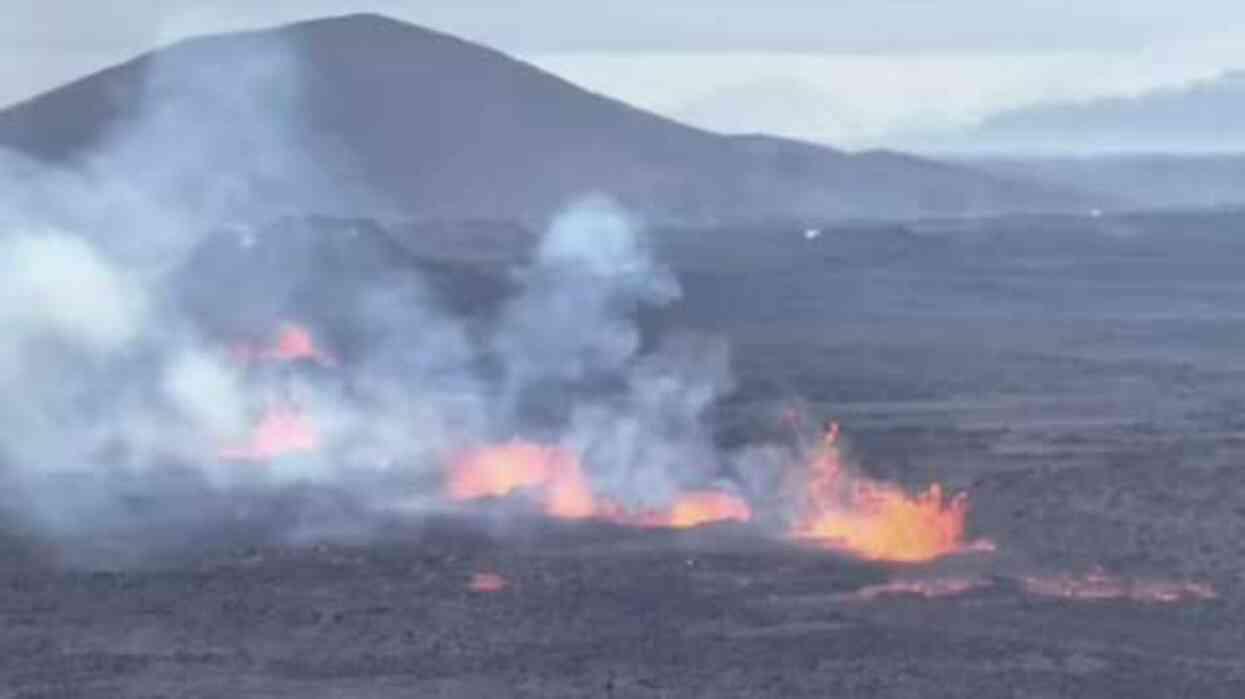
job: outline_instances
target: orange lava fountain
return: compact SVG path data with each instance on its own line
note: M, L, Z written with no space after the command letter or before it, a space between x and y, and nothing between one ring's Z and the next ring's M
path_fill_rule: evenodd
M811 540L830 548L843 550L867 559L900 562L923 562L965 550L965 528L968 504L964 494L945 499L940 485L935 484L923 493L913 496L894 485L847 473L843 465L838 444L838 427L836 423L828 431L810 464L802 514L791 531L793 537Z
M751 509L742 499L720 491L694 491L679 498L667 509L632 513L620 504L594 495L579 460L566 450L519 441L473 450L450 463L447 488L450 498L458 502L494 497L502 497L524 490L534 492L547 516L562 519L599 519L629 526L659 528L689 528L725 520L746 521L751 518Z

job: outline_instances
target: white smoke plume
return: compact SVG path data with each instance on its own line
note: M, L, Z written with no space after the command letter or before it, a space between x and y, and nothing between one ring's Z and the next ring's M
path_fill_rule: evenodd
M258 44L234 63L204 73L193 42L153 66L140 104L103 143L68 165L43 165L12 155L0 159L0 180L9 194L0 207L0 386L7 397L0 414L0 507L71 557L114 566L233 528L264 529L277 537L364 534L374 518L427 513L443 507L444 464L463 449L520 438L563 447L582 457L593 488L621 503L664 504L683 488L709 485L724 465L703 415L731 386L726 347L706 338L676 337L650 344L634 320L639 309L677 301L681 290L671 271L656 261L634 221L603 197L590 197L554 220L530 263L514 271L515 292L489 316L456 314L412 265L374 272L344 261L369 242L354 232L302 223L271 224L283 215L333 210L339 202L330 184L317 181L317 157L298 124L298 61L283 47ZM228 446L243 441L272 402L290 403L315 421L319 448L258 463L227 457ZM260 371L231 353L231 344L273 333L284 321L305 322L330 359L313 372L281 368ZM227 262L217 268L196 266L218 252ZM180 294L188 286L199 290L195 306Z
M58 231L41 234L19 233L0 240L0 272L6 281L0 300L0 320L9 331L5 348L17 354L23 345L43 339L59 339L93 353L105 353L116 350L134 339L141 325L145 302L140 289L135 287L85 240ZM11 371L5 371L5 378L11 378Z

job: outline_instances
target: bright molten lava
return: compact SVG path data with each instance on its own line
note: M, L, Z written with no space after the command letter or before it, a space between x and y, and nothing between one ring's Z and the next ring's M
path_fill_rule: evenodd
M838 444L838 424L830 426L810 465L802 513L791 532L794 537L815 541L828 547L844 550L867 559L902 562L923 562L965 550L965 529L968 504L963 494L945 499L940 485L935 484L922 494L911 496L895 485L847 473L843 465Z
M515 442L472 450L450 463L447 489L452 500L463 501L506 496L526 490L536 497L547 515L562 519L599 519L630 526L661 528L688 528L725 520L746 521L751 518L751 509L742 499L720 491L695 491L678 498L668 509L633 512L615 502L594 495L578 458L573 454L561 449L524 442Z
M235 347L234 352L242 362L269 361L283 362L302 361L312 361L328 366L334 366L335 360L317 346L309 329L304 326L293 323L286 323L281 328L271 344L266 346L256 347L244 344Z
M224 448L218 453L221 458L229 460L263 462L293 454L317 451L321 448L321 440L315 422L295 405L283 402L270 403L246 442ZM244 363L259 361L291 362L308 359L326 365L333 365L331 358L317 347L309 330L301 325L286 323L281 329L272 346L257 348L242 343L234 348L235 358Z
M221 458L242 461L267 461L291 454L317 451L320 447L320 439L313 422L307 416L291 406L275 405L269 408L253 431L249 440L244 444L223 449L220 454Z
M592 517L595 512L593 498L577 459L572 454L556 448L516 441L503 445L474 450L452 463L447 490L451 498L458 501L503 497L522 490L531 490L539 494L545 513L559 518L578 519Z
M719 521L747 521L751 519L751 509L747 503L737 496L718 491L697 491L683 496L676 501L669 511L669 517L664 526L672 528L688 528Z
M752 511L747 502L735 495L721 491L705 490L686 493L677 498L668 508L631 512L610 503L598 517L623 525L648 528L688 529L708 524L727 521L746 522L752 518Z

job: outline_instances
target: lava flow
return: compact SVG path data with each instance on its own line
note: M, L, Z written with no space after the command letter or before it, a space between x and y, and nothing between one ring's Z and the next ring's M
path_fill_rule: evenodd
M1015 580L1026 594L1039 597L1048 597L1086 602L1117 600L1143 603L1164 604L1216 600L1217 594L1213 587L1204 583L1128 579L1108 574L1098 567L1087 573L1080 575L1064 574L1045 576L1026 576ZM893 581L864 587L845 596L846 600L869 601L898 597L912 597L928 599L955 597L998 587L1001 579L947 577Z
M227 460L261 462L273 460L287 455L318 451L321 447L321 440L315 422L297 406L287 401L277 401L269 404L245 443L226 447L219 452L220 457ZM324 365L333 365L333 360L317 346L310 331L302 325L288 323L283 325L274 343L270 347L255 348L245 345L235 346L235 355L243 364L261 360L279 362L314 361Z
M493 497L504 497L520 491L529 491L536 496L546 514L559 519L599 519L629 526L653 528L689 528L720 521L748 521L751 517L751 509L745 501L728 493L709 490L686 493L665 509L634 512L613 501L594 495L578 458L565 450L523 442L515 441L506 444L473 450L451 463L447 487L450 498L456 501L467 501Z
M1124 599L1140 602L1171 603L1189 600L1211 600L1218 596L1211 586L1202 583L1143 580L1128 580L1108 574L1099 567L1082 576L1060 575L1046 577L1030 576L1022 578L1021 582L1025 591L1033 595L1086 601Z
M913 496L895 485L848 473L843 465L838 444L838 425L832 423L810 463L802 512L791 532L794 537L809 540L872 560L903 562L923 562L966 550L965 533L968 502L963 494L945 499L940 485L935 484L923 493ZM973 548L989 548L972 544Z
M457 501L502 497L521 490L531 489L538 492L544 511L550 516L567 519L582 519L594 516L596 509L594 499L577 459L571 454L560 449L515 441L504 445L474 450L452 463L448 485L449 497Z
M266 411L246 443L221 449L220 457L227 460L260 462L268 461L291 454L317 451L320 447L320 439L314 424L310 418L292 406L284 405L273 405Z
M848 595L849 599L868 601L894 597L913 597L929 599L956 597L991 587L992 582L979 578L969 578L952 577L911 580L895 580L862 588Z
M304 326L292 322L282 325L276 337L270 345L258 347L246 344L240 344L234 347L234 354L244 363L263 361L287 362L300 361L313 361L326 366L335 366L335 361L331 356L317 346L310 331Z
M707 490L687 493L678 498L668 509L653 512L633 519L631 523L641 526L678 529L691 528L711 523L725 521L749 521L752 515L750 506L739 497L722 491ZM627 517L621 517L622 523L628 523Z
M485 593L492 593L499 592L505 589L509 586L509 582L502 576L498 574L489 572L480 572L473 575L467 585L468 589L474 592Z

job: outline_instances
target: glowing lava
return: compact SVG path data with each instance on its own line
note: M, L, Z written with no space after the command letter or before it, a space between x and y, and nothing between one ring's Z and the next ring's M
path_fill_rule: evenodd
M275 405L269 408L253 431L247 443L221 450L220 457L227 460L246 461L267 461L291 454L317 451L320 447L320 439L313 422L304 414L291 406Z
M220 457L228 460L264 462L292 454L318 451L321 446L321 440L314 421L296 406L287 402L281 401L270 403L246 443L227 447L218 452ZM283 324L272 346L257 348L244 344L236 345L233 352L240 362L269 361L280 362L313 361L326 365L334 365L333 360L316 346L310 331L306 327L296 324Z
M468 589L474 592L485 593L492 593L499 592L505 589L509 586L509 582L502 576L495 573L484 572L474 574L468 584Z
M940 485L935 484L923 493L912 496L895 485L848 473L843 465L838 444L838 425L832 424L810 464L802 513L791 532L794 537L812 540L831 548L840 549L867 559L902 562L923 562L966 550L965 531L968 502L963 494L945 499Z
M672 528L689 528L720 521L735 521L744 522L750 520L752 515L750 506L739 497L719 491L698 491L686 495L676 500L669 512L669 519L665 526Z
M927 599L955 597L991 587L992 583L986 579L953 577L912 580L896 580L880 584L867 586L852 593L848 596L854 599L869 601L890 597L917 597Z
M1062 574L1047 576L1025 576L1017 580L1024 592L1030 595L1088 602L1112 600L1120 600L1144 603L1174 603L1211 600L1218 597L1211 585L1193 582L1172 582L1149 580L1130 580L1108 574L1098 567L1088 573L1080 575ZM896 580L881 584L868 586L844 596L850 600L869 601L898 597L915 597L929 599L959 596L981 590L996 588L997 582L989 579L948 577L942 578Z
M334 366L335 362L332 357L318 347L309 328L292 322L282 325L272 344L258 348L244 344L235 347L234 353L242 362L267 361L287 362L300 361L313 361L326 366Z
M569 519L580 519L593 516L595 512L594 500L577 459L564 450L523 442L515 441L503 445L473 450L451 464L448 486L449 497L457 501L502 497L524 490L531 490L539 495L544 511L551 516Z
M667 509L634 513L617 503L594 495L578 458L565 450L514 440L509 443L470 451L450 464L447 488L450 498L457 501L502 497L526 490L534 495L547 515L561 519L599 519L629 526L663 528L688 528L725 520L747 521L751 516L751 509L742 499L720 491L694 491L679 498Z
M668 508L632 514L614 506L615 511L604 514L602 518L620 524L639 527L653 528L686 529L723 521L748 522L752 516L752 510L747 502L735 495L721 491L706 490L687 493L679 497Z

